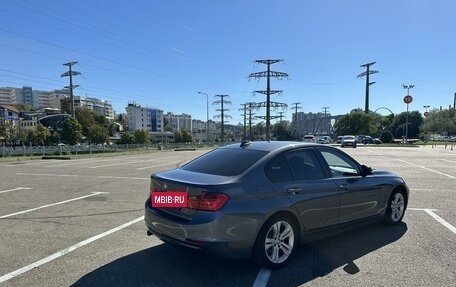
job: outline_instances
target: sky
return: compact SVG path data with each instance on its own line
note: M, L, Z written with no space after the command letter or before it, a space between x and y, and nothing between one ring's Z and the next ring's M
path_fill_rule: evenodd
M73 84L78 85L74 95L104 99L112 103L116 113L124 113L128 102L177 114L188 113L195 119L205 120L209 109L209 120L219 114L216 95L228 95L225 115L230 115L229 124L243 123L242 104L249 102L265 102L266 96L253 91L266 90L266 78L254 79L248 75L267 70L267 65L255 63L256 60L279 59L284 61L271 65L271 70L288 74L284 79L271 78L271 89L283 91L270 97L272 101L288 104L288 109L272 110L271 115L275 116L282 112L285 120L291 121L295 103L299 103L299 111L317 113L325 110L333 115L345 114L356 108L365 109L365 78L356 77L366 70L361 65L372 62L371 70L379 71L370 77L370 110L384 114L404 112L407 108L403 100L408 91L401 85L415 85L410 91L413 100L408 109L425 112L424 106L448 108L453 102L456 86L456 16L456 0L389 0L377 1L355 0L276 0L231 0L227 1L201 0L72 0L0 0L0 87L15 87L30 86L35 90L55 90L69 85L69 78L59 76L68 70L64 63L78 61L72 69L82 74L73 78ZM264 116L266 112L264 108L254 111L257 116Z

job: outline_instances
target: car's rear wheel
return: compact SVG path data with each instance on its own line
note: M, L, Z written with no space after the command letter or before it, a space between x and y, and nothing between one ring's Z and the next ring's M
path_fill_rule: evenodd
M406 205L406 201L404 195L401 191L394 191L390 197L386 211L382 222L388 225L396 225L400 223L405 213Z
M274 269L280 268L287 264L297 248L298 238L297 229L295 223L289 216L281 215L270 219L264 224L260 231L255 245L254 258L258 264L259 264L263 267Z

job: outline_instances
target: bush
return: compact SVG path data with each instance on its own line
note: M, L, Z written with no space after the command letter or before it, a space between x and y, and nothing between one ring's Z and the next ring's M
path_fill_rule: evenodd
M384 143L392 143L394 138L392 133L390 132L392 131L386 130L382 132L380 136L380 140Z

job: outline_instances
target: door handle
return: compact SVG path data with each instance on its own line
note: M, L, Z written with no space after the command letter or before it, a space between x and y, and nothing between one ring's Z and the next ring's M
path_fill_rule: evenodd
M298 188L290 188L286 190L287 195L288 194L292 194L294 195L298 193L302 192L302 189Z
M348 185L346 184L341 184L340 183L339 188L344 190L348 190Z

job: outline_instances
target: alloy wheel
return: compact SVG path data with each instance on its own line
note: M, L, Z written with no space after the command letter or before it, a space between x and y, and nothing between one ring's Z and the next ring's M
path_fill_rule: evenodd
M404 198L402 194L398 192L393 197L391 203L391 219L395 222L399 221L402 217L405 209L405 202Z
M265 246L266 255L271 262L275 264L279 264L287 260L293 251L295 239L294 238L294 231L291 225L286 221L276 221L270 228L267 233L265 241Z

